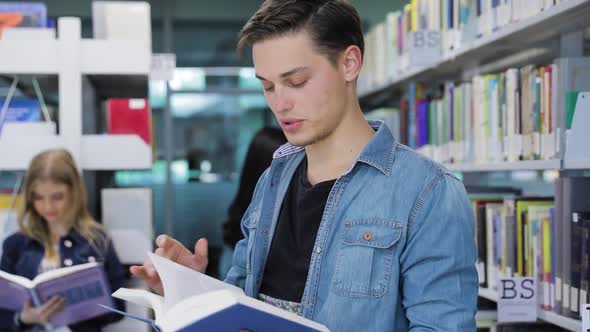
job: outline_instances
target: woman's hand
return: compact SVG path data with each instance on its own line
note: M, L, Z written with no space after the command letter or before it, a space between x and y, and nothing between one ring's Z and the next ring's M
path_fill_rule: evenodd
M42 305L38 307L32 307L30 300L26 302L20 314L20 320L24 323L28 325L43 325L49 322L50 319L56 314L63 309L65 302L63 298L55 296L48 301Z

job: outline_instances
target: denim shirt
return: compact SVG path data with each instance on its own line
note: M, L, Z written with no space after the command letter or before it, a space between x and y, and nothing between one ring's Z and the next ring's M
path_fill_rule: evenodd
M105 253L97 252L84 237L72 229L68 234L60 239L59 244L61 267L77 265L94 261L102 262L110 286L113 291L124 286L126 277L124 269L119 260L111 241ZM2 255L0 262L0 270L31 279L38 275L40 265L45 253L44 246L35 240L20 233L15 233L4 240ZM119 314L107 314L69 326L73 332L98 332L104 326L122 319ZM0 332L9 331L21 331L24 330L15 323L15 313L4 309L0 309ZM125 310L124 303L120 300L114 299L114 303L117 309Z
M316 238L304 292L302 297L300 315L326 325L332 331L397 331L476 331L475 317L478 287L478 280L475 266L476 254L474 234L474 216L463 184L443 167L397 142L388 128L380 122L369 122L376 132L350 169L337 179L329 195ZM260 178L251 203L242 220L242 229L246 237L236 245L232 265L225 282L242 287L248 296L258 297L265 265L281 206L292 176L304 155L304 149L287 144L278 150L270 167Z

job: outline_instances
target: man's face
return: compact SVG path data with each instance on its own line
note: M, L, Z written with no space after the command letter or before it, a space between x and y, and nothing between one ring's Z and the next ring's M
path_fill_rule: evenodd
M257 42L253 46L253 58L256 74L263 84L266 99L290 143L299 146L305 146L313 144L326 138L338 127L343 117L347 100L346 82L343 66L339 64L335 67L325 55L318 53L314 47L306 31Z

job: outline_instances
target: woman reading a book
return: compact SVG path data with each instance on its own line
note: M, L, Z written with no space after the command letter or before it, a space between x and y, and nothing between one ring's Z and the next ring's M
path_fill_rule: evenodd
M96 261L102 264L110 288L116 290L124 284L125 273L112 244L104 228L92 218L87 209L87 198L83 180L70 153L61 149L42 152L33 159L25 179L23 187L24 202L20 208L18 220L19 232L7 238L4 243L0 266L0 270L11 274L33 279L36 275L48 271ZM26 331L51 330L58 327L48 324L68 303L64 298L55 297L39 306L34 306L29 300L18 313L0 309L0 331ZM100 331L102 326L121 319L118 315L108 314L77 322L58 331ZM121 309L124 305L119 302L115 305Z

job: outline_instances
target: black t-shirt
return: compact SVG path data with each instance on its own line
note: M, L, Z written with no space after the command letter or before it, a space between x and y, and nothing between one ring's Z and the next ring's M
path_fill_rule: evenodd
M307 179L307 161L305 157L294 174L282 205L262 280L260 293L279 299L294 302L300 302L302 297L307 279L311 256L318 230L329 194L336 180L325 181L312 186Z

